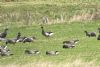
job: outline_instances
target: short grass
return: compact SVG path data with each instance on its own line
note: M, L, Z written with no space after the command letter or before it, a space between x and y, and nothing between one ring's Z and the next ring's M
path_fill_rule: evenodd
M16 43L15 45L9 44L8 43L8 48L12 50L10 51L15 55L11 56L0 57L0 64L23 64L35 62L41 62L39 61L47 62L45 61L50 62L68 62L73 61L77 59L83 59L81 60L87 62L95 60L99 65L100 61L100 41L97 41L97 39L95 37L91 38L86 37L84 31L85 30L90 31L94 31L98 34L97 28L100 27L100 23L99 23L100 21L94 21L92 22L88 22L88 23L83 22L85 23L78 22L74 22L70 24L64 23L60 24L48 25L44 25L44 27L46 31L50 31L54 32L54 35L52 37L48 38L44 37L41 33L41 30L40 25L25 26L23 27L11 26L9 27L9 31L7 37L8 38L12 38L16 36L17 32L21 32L23 36L36 36L36 38L37 38L35 42L31 43L24 43L26 44L20 43ZM78 39L80 40L78 44L77 44L75 48L71 49L63 49L62 46L63 44L61 43L65 40L70 40L73 39ZM40 51L41 53L38 55L28 55L24 54L24 50L26 49L36 49ZM57 50L61 53L59 55L55 56L48 56L44 53L47 51L51 51L49 50ZM1 31L5 28L3 27L1 27L0 30ZM3 44L1 41L1 45Z

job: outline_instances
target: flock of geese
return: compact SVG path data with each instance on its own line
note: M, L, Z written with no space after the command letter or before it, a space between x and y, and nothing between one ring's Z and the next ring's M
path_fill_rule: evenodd
M6 45L1 45L0 48L0 55L2 56L6 56L15 55L11 53L10 49L7 48L7 44L16 44L18 42L26 43L27 42L34 42L35 39L36 41L36 37L32 36L33 37L28 37L24 36L22 37L20 32L18 32L15 38L8 39L6 38L8 29L7 28L2 32L0 34L0 41L4 42ZM63 46L61 47L65 49L68 48L72 48L76 46L76 42L77 44L79 40L78 39L76 40L71 40L63 41ZM41 32L43 36L48 37L50 37L55 33L51 32L47 32L45 31L43 26L41 26L41 30L43 30ZM35 49L31 50L26 49L24 52L26 53L24 54L38 54L41 52L38 50L33 50ZM96 34L97 33L93 32L84 31L86 35L86 36L91 37L96 37ZM44 54L49 55L58 55L59 53L59 51L46 51L46 53ZM97 38L97 40L100 40L100 28L98 28L99 34Z

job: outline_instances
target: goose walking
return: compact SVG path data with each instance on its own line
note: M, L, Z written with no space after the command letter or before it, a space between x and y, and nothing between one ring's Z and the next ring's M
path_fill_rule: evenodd
M86 36L91 37L96 37L96 33L94 32L90 32L84 31L86 34Z
M42 30L42 35L46 37L49 37L53 35L55 33L51 32L48 32L44 31L43 25L41 28Z

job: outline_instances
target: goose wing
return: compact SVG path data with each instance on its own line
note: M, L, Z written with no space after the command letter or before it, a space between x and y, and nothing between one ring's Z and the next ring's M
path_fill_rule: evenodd
M45 32L46 35L50 36L54 34L53 32Z

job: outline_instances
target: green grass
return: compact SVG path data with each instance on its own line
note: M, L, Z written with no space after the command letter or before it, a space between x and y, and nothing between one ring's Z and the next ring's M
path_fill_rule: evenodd
M0 64L14 64L12 63L19 64L23 64L31 62L43 61L46 62L44 61L57 62L65 62L65 61L67 62L72 61L76 59L82 59L84 61L88 62L94 60L96 60L96 64L97 62L99 65L100 59L100 41L97 41L95 37L93 38L89 38L85 36L84 30L90 31L94 31L98 34L97 28L99 27L100 23L99 23L100 21L95 21L93 22L85 23L77 22L79 23L75 22L74 22L70 24L64 23L60 24L48 25L44 25L45 30L47 31L51 31L55 33L52 37L48 38L44 37L41 33L41 29L39 25L35 25L27 27L28 26L24 27L19 27L15 26L9 27L9 30L7 38L12 38L16 36L16 33L20 31L21 32L23 36L34 36L32 35L36 36L37 40L35 42L31 43L25 43L27 44L20 43L16 43L16 45L8 44L8 48L10 48L13 54L14 52L14 56L0 57ZM75 48L71 49L63 49L62 46L63 44L61 43L65 40L70 40L73 39L78 39L80 40L78 44L77 44ZM25 49L37 49L42 52L40 53L42 54L36 55L25 55L24 52ZM49 56L45 55L45 52L50 50L56 50L60 51L60 54L56 56ZM3 28L4 27L1 27L1 32ZM2 45L2 42L1 43Z
M97 38L89 38L85 36L84 30L90 31L94 31L98 33L97 28L100 27L100 15L100 0L14 0L14 2L5 2L4 0L0 0L0 31L1 31L5 28L9 28L9 30L7 38L14 38L19 31L21 32L23 36L36 36L37 40L35 42L31 43L25 43L27 44L19 43L15 44L17 45L8 44L8 46L14 54L13 56L4 57L0 57L0 64L14 64L12 63L19 64L23 64L33 62L43 61L43 62L47 61L48 62L68 62L73 61L77 59L83 59L81 60L87 62L91 61L96 60L96 63L100 64L100 51L99 53L100 47L100 42L95 39ZM61 43L65 40L69 40L72 39L78 39L80 40L76 47L72 49L63 49L62 46L63 44ZM45 29L45 30L54 32L54 34L52 37L48 38L47 38L43 36L42 37L40 25L42 24L44 25ZM25 49L37 49L41 51L41 54L37 55L25 55L24 52ZM56 50L60 51L60 54L57 56L46 56L45 53L48 50ZM43 24L41 19L45 16L47 16L49 20L49 21L47 24ZM4 43L0 42L1 45ZM60 24L57 24L58 23Z

